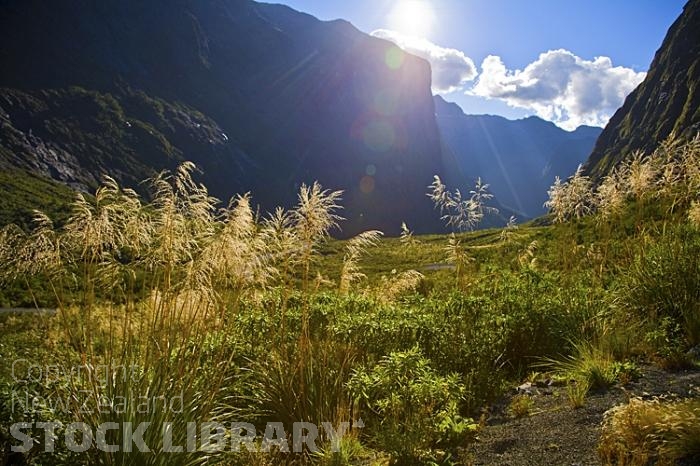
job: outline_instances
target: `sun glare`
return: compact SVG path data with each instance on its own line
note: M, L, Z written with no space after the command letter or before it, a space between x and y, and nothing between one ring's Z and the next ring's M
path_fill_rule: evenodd
M429 1L425 0L399 0L389 15L390 28L409 35L424 37L429 33L435 19L435 15L432 7Z

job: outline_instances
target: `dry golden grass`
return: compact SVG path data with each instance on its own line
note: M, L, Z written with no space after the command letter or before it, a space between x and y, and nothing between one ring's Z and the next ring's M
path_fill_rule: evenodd
M688 214L688 219L692 225L696 227L696 228L700 228L700 202L696 201L693 201L689 209Z
M637 151L605 177L593 193L591 181L587 177L582 175L581 166L570 179L564 182L558 178L548 192L549 198L545 204L558 224L571 219L578 218L597 212L606 219L622 211L627 201L632 198L638 202L654 196L668 196L672 198L671 211L680 202L686 205L697 200L700 187L700 133L695 138L688 140L677 139L672 135L650 154Z
M339 293L346 295L350 292L351 284L366 277L360 272L359 263L361 256L365 254L370 247L376 246L383 235L382 231L372 230L361 233L349 240L346 246L346 252L344 256L339 283Z
M574 175L567 182L562 183L558 176L555 180L555 184L548 190L549 199L544 205L554 214L555 221L559 223L575 218L580 218L592 213L592 184L588 177L583 175L582 166L579 166Z
M700 461L700 400L670 401L655 399L647 401L633 397L629 403L609 410L605 415L601 439L598 450L599 457L604 464L613 464L622 466L671 465L681 459Z
M608 176L606 176L598 187L595 194L598 210L603 218L609 218L621 212L624 206L626 198L624 187L624 183L625 173L624 168L614 168Z
M26 234L14 227L4 228L0 233L0 260L4 263L1 280L24 280L30 289L30 279L40 276L54 293L58 309L60 335L53 335L74 351L56 356L72 359L55 362L69 367L76 363L86 367L138 367L138 372L131 379L107 378L100 383L79 380L62 387L64 399L77 400L88 389L96 399L121 397L129 401L127 412L86 412L77 406L71 411L75 420L98 426L103 422L165 422L164 412L135 413L136 397L148 393L170 399L178 394L186 395L181 421L215 420L226 418L226 389L233 354L225 345L216 343L226 335L228 319L236 317L244 300L253 299L273 284L289 287L293 277L303 276L304 291L309 291L309 267L318 249L341 218L335 214L340 193L323 190L318 183L301 187L298 206L289 212L279 209L262 224L256 220L249 195L237 196L225 208L191 177L196 167L186 162L173 173L163 171L149 182L152 201L144 203L134 191L123 189L108 176L92 200L77 194L72 214L63 228L56 229L47 216L37 211L32 232ZM144 457L105 453L100 461L111 464L201 464L207 457L195 454ZM379 238L379 232L369 232L350 245L346 274L348 283L359 276L357 261L363 249ZM304 306L302 338L308 339L308 308ZM302 356L299 370L306 370Z
M393 302L402 296L415 291L420 286L425 276L418 271L412 270L407 271L401 272L389 279L383 278L379 288L382 292L378 294L379 301L386 303Z

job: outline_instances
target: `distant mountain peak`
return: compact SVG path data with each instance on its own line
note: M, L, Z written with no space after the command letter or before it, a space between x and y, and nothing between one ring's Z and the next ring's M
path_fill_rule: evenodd
M573 174L580 163L584 162L601 130L600 128L582 127L572 132L565 131L552 123L535 116L512 120L493 115L468 115L456 104L448 102L440 96L435 96L436 117L442 138L455 160L452 166L466 178L481 177L484 182L490 184L491 190L502 205L516 212L520 219L536 217L545 213L543 204L547 198L547 190L553 183L556 176L565 178Z
M443 115L464 115L465 113L461 107L456 103L447 101L440 95L434 95L434 99L436 108L436 113L439 113Z

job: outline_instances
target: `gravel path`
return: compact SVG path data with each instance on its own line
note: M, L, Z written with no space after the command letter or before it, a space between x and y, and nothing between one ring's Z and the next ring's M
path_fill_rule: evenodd
M480 432L478 440L467 449L467 456L473 465L515 466L526 465L557 465L578 466L599 465L596 450L600 433L600 426L605 412L616 405L624 403L632 396L647 398L662 395L674 395L682 397L700 397L700 370L670 373L651 366L643 366L642 371L643 375L639 380L624 387L616 386L605 392L588 394L584 407L576 410L569 406L565 388L535 389L532 394L533 406L530 416L514 419L506 414L506 409L513 395L508 396L489 413L486 427Z

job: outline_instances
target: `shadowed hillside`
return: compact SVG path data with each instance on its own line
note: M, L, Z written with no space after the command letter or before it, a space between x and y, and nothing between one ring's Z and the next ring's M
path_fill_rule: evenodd
M627 98L623 106L615 113L598 140L587 164L586 171L596 179L600 178L638 149L648 153L673 132L680 137L694 137L700 129L700 92L698 88L700 81L700 0L690 0L686 5L683 12L670 28L660 48L656 53L645 80Z
M473 177L479 176L490 185L491 190L501 204L516 212L519 218L532 218L545 214L543 204L547 198L547 191L557 176L564 179L573 174L578 166L584 162L601 130L593 127L582 126L569 133L550 122L534 117L513 121L498 116L484 115L465 115L459 106L436 96L436 116L442 137L454 155L458 170Z
M325 187L345 190L344 231L348 234L368 227L396 231L404 219L420 230L434 229L437 219L423 193L433 174L442 172L441 151L430 90L430 69L427 62L402 52L389 43L362 33L345 21L323 22L283 6L261 4L245 0L169 1L60 1L50 2L3 0L0 4L0 119L0 150L2 166L25 168L83 189L94 188L101 175L108 172L132 187L155 172L174 167L183 160L195 160L213 194L225 198L237 192L255 191L264 210L293 202L299 184L318 179Z

